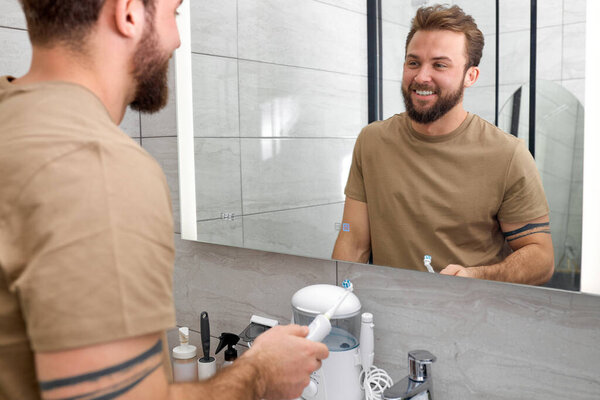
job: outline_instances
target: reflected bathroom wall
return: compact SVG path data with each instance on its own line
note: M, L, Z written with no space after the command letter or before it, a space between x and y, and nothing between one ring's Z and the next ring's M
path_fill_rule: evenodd
M197 212L199 241L317 257L329 258L337 235L336 227L342 216L344 197L343 192L354 142L368 117L366 0L325 1L309 0L206 0L191 3Z
M556 267L554 276L547 286L573 290L579 290L580 280L582 225L583 162L584 109L578 100L566 89L555 82L539 80L536 84L536 130L535 135L536 163L542 179L550 209L550 220ZM499 119L499 127L529 143L529 115L528 110L529 86L525 85L518 89L502 108Z

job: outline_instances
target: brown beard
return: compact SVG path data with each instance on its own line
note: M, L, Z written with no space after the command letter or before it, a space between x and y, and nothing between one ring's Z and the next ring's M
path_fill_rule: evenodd
M464 87L460 87L456 90L445 95L437 91L439 97L435 103L428 109L424 111L417 111L410 95L413 90L432 90L428 87L423 87L412 83L407 90L402 87L402 92L407 113L410 119L418 123L427 124L434 122L446 114L457 104L463 99Z
M137 48L133 58L134 70L134 78L136 82L136 87L135 98L130 104L131 108L138 111L146 113L155 113L161 109L166 105L168 98L168 77L169 60L170 56L162 54L159 47L157 35L152 22L150 22Z

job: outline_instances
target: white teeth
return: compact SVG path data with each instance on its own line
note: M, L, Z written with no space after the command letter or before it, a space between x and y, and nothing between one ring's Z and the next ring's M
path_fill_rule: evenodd
M432 91L424 91L416 90L416 93L423 96L426 96L434 94L434 92Z

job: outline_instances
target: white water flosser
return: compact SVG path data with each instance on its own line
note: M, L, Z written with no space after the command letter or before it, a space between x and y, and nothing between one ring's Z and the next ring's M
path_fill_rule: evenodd
M360 352L362 371L359 379L362 383L361 386L364 391L366 400L378 400L382 398L382 394L384 390L393 385L393 381L385 371L373 365L374 357L374 332L373 315L370 313L362 313L361 318L360 345Z
M331 332L331 326L330 319L332 318L339 307L347 297L353 290L353 284L347 279L342 282L342 287L346 289L346 291L340 298L336 304L325 313L316 316L309 326L309 332L306 338L312 341L320 342Z

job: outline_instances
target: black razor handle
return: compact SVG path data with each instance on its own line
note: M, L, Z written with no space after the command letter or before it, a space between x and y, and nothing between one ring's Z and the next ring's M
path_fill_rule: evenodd
M202 347L205 361L208 361L210 357L210 327L208 315L206 311L201 313L200 320L201 335Z

